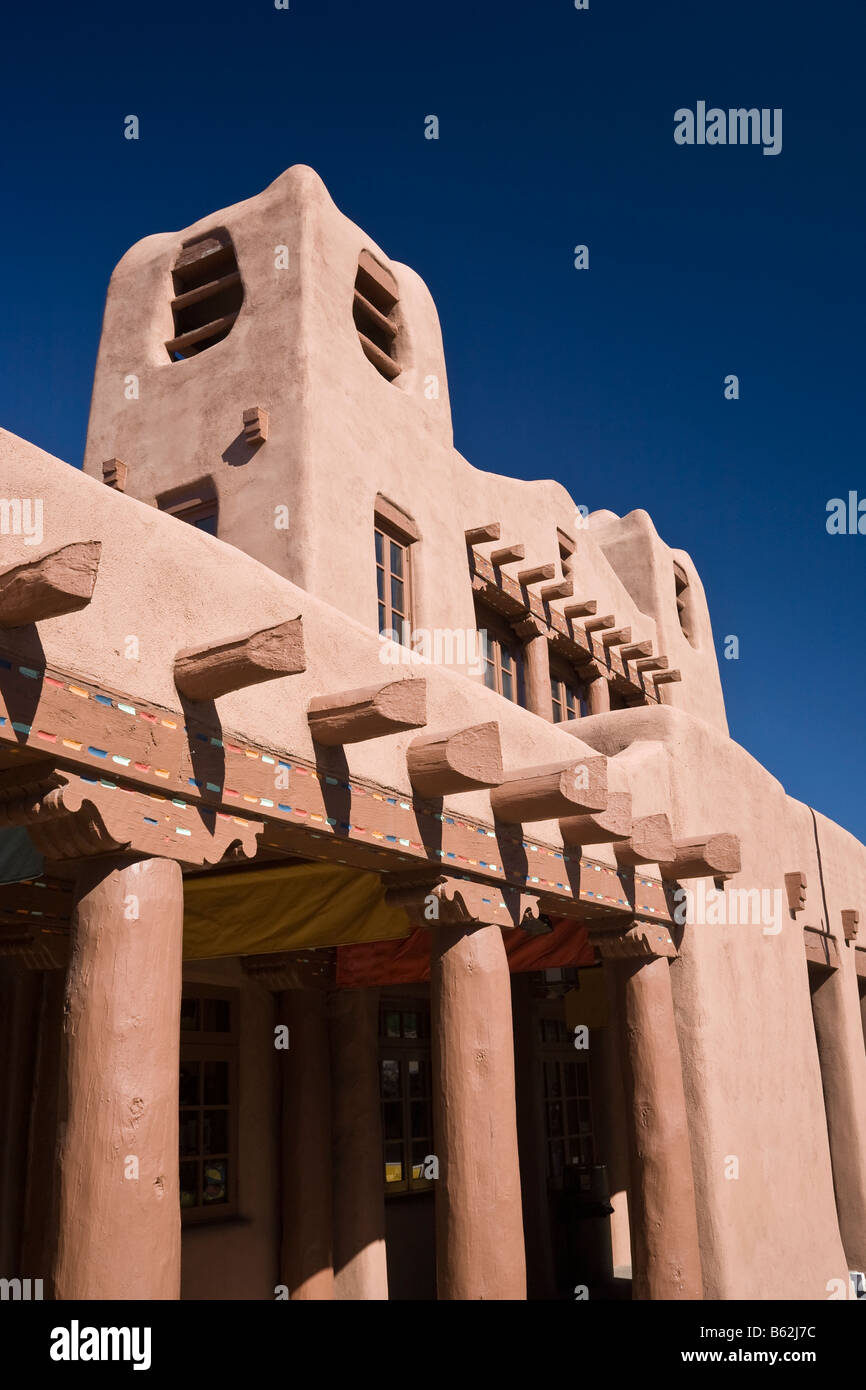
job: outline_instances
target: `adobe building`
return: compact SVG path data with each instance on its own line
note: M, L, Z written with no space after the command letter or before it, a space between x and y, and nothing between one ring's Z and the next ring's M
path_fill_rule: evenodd
M849 833L801 803L729 736L707 604L689 554L666 545L645 512L581 514L563 487L477 472L453 447L446 369L436 310L424 283L339 212L313 170L294 166L257 197L132 247L108 286L83 473L9 433L0 434L0 1060L0 1277L35 1281L56 1299L826 1299L850 1294L849 1272L866 1270L866 1050L864 1046L866 851Z

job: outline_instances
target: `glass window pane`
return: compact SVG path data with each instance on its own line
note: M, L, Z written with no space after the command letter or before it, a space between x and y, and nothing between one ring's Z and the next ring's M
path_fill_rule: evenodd
M201 1064L196 1061L182 1061L180 1067L179 1102L181 1106L194 1106L200 1103L200 1084Z
M425 1161L428 1157L432 1157L429 1142L425 1139L412 1141L412 1176L417 1179L423 1177L423 1173Z
M591 1115L589 1102L581 1099L578 1103L579 1107L579 1129L582 1134L587 1134L591 1132Z
M192 522L195 527L213 536L217 536L217 517L215 512L211 512L200 516Z
M211 998L204 998L203 1003L203 1029L207 1032L231 1032L231 1010L230 1003L227 999Z
M383 1132L386 1140L400 1140L403 1136L403 1118L402 1105L398 1102L386 1102L383 1107Z
M399 1182L403 1180L403 1144L396 1142L389 1142L384 1145L385 1161L385 1171L386 1183Z
M227 1061L214 1060L205 1062L204 1067L204 1079L203 1100L205 1105L227 1105L229 1100L229 1065Z
M404 586L400 579L391 577L391 601L392 611L401 616L405 616L404 601Z
M375 556L377 564L381 565L384 563L383 550L383 538L381 533L377 529L375 532Z
M411 1132L413 1136L428 1136L431 1130L430 1113L430 1106L428 1100L412 1100L411 1105Z
M384 1035L389 1038L399 1038L401 1034L400 1031L400 1012L396 1011L387 1011L385 1014L385 1022Z
M203 1204L210 1205L227 1202L227 1184L228 1168L227 1159L216 1160L207 1160L204 1165L203 1178Z
M502 694L510 700L513 700L513 685L512 676L503 663L502 674Z
M392 540L390 543L390 566L392 574L402 578L403 576L403 551L401 547Z
M545 1093L548 1098L560 1097L560 1080L559 1067L557 1063L549 1062L544 1063Z
M564 1166L564 1151L562 1142L554 1142L550 1147L550 1153L551 1171L553 1176L557 1177L561 1176Z
M417 1018L417 1014L413 1011L408 1011L403 1013L403 1036L406 1038L417 1039L418 1035Z
M400 1073L400 1062L395 1059L382 1059L381 1064L382 1096L383 1100L397 1100L401 1096Z
M422 1098L428 1094L427 1081L427 1066L425 1061L413 1059L409 1061L408 1065L410 1098Z
M492 662L488 661L485 666L484 681L485 685L491 690L496 691L497 687L495 666Z
M579 1131L578 1120L578 1111L577 1102L572 1099L567 1100L566 1119L566 1127L568 1135L577 1135Z
M378 606L378 613L379 629L380 633L385 631L388 625L387 622L386 610L384 604L380 603Z
M224 1154L228 1151L229 1139L228 1110L223 1108L218 1110L205 1110L203 1118L203 1138L202 1153L207 1154Z
M194 1110L185 1110L180 1112L179 1129L179 1150L182 1155L199 1154L199 1112Z
M180 1166L179 1174L180 1178L180 1205L183 1209L196 1206L198 1201L197 1184L198 1164L194 1162L182 1162Z
M562 1136L563 1132L563 1122L562 1107L561 1102L557 1101L548 1105L547 1113L548 1125L548 1135L552 1138L557 1138Z
M200 1025L199 1020L199 1002L198 998L189 998L183 997L181 1004L181 1031L197 1031Z
M384 600L385 594L384 571L381 567L377 566L376 572L377 580L377 596L380 602Z

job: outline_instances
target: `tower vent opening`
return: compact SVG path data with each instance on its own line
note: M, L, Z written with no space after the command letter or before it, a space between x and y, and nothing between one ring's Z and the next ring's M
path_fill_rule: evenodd
M387 380L393 380L400 374L400 367L396 361L395 342L398 330L396 319L398 292L395 278L366 251L362 251L359 257L353 297L353 315L362 348L368 359Z
M226 229L217 229L184 245L172 270L174 297L171 305L174 319L174 335L165 345L171 361L181 361L196 355L224 339L232 329L243 301L243 286L232 241Z

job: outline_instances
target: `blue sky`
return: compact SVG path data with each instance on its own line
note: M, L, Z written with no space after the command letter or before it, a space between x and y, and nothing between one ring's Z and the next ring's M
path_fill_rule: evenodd
M0 65L3 309L0 361L0 424L80 466L105 288L114 263L144 234L180 227L257 192L293 162L314 165L342 209L428 282L442 317L457 446L476 466L528 478L556 477L588 508L648 509L666 541L690 550L707 588L733 734L790 790L865 839L862 620L866 535L827 535L827 499L866 491L863 442L864 209L862 64L866 17L861 0L729 0L726 5L598 0L579 13L571 0L423 4L296 0L281 12L271 2L65 6L50 3L6 12ZM702 100L719 107L783 108L783 152L770 158L754 147L676 146L673 112ZM574 270L573 246L590 246L590 270ZM123 139L124 116L139 115L140 141ZM739 636L739 661L721 658L725 635ZM739 375L740 400L724 400L724 377ZM439 115L440 140L424 140L426 115Z

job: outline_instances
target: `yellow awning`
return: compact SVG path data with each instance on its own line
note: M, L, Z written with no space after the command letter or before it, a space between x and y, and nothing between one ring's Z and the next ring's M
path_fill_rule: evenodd
M183 957L187 960L264 953L404 938L410 934L410 923L404 911L387 905L381 880L373 873L330 864L291 864L248 872L222 873L186 878L184 885L184 928Z

